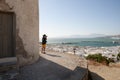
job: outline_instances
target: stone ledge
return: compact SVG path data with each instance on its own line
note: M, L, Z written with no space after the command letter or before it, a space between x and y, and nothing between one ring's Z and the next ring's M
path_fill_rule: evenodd
M9 70L10 69L17 68L17 58L15 57L10 57L8 58L1 58L0 61L0 72Z
M0 64L8 62L13 62L13 61L17 62L17 58L15 57L9 57L7 58L0 58Z

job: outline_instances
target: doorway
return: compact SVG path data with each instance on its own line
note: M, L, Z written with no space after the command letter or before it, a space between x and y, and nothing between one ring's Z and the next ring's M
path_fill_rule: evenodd
M14 57L15 55L15 14L12 12L0 12L0 58L10 57Z

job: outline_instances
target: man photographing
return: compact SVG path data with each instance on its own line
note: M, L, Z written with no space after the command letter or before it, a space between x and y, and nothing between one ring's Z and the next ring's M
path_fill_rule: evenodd
M42 38L42 51L41 52L45 54L47 52L45 52L47 40L47 36L44 34Z

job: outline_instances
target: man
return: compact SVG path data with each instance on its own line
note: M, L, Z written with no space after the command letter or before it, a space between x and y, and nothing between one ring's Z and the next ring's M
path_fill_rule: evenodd
M45 50L47 41L47 36L44 34L42 38L42 51L41 52L45 54Z

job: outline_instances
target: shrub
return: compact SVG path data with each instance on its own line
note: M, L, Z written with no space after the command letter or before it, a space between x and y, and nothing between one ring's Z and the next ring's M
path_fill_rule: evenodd
M120 51L117 56L117 60L120 60Z
M112 54L113 57L116 57L114 56L116 55Z
M108 61L111 62L115 62L113 58L108 58Z
M106 65L110 65L109 64L112 60L111 59L107 59L107 57L103 56L101 55L103 54L91 54L87 56L86 59L95 61L101 63L105 63Z

